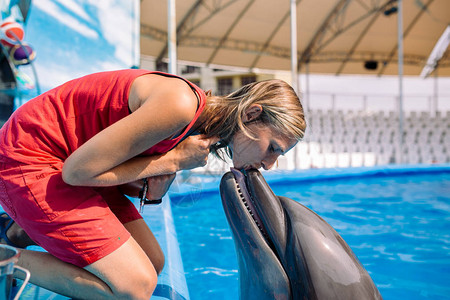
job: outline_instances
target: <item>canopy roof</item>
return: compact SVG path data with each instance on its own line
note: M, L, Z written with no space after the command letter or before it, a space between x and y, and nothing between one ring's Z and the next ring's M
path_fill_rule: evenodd
M237 66L252 69L290 70L290 0L177 0L176 6L177 40L177 55L179 60L198 62L213 65ZM396 75L398 71L397 60L397 0L297 0L297 33L298 67L300 72L305 72L307 64L309 73ZM403 0L404 60L404 75L419 75L426 64L427 60L435 45L450 22L450 0ZM158 62L167 58L167 1L155 0L141 0L141 54L156 57ZM438 76L450 76L450 52L447 48L438 65ZM372 61L372 71L365 67L366 61Z

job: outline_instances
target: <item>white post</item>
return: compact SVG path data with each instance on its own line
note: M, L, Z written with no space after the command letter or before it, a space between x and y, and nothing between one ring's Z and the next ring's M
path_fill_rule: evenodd
M132 67L135 68L139 68L140 66L140 1L138 0L134 0L133 12L134 16L133 29L132 31L134 31L132 35L133 40L132 42L133 46L132 51Z
M305 68L305 78L306 82L305 86L306 94L305 92L306 100L306 110L309 112L311 109L310 94L310 90L309 73L309 63L306 63Z
M292 86L295 92L298 93L298 84L297 71L298 67L297 48L297 27L296 4L296 0L290 0L290 13L291 41L291 70L292 82Z
M429 96L428 99L428 108L429 108L428 110L430 114L431 117L433 109L434 96Z
M397 153L397 163L403 163L403 9L402 0L398 0L398 67L399 89L398 107L399 125L399 139L398 144L399 142L398 149L399 153Z
M331 112L334 114L336 110L336 94L333 93L331 96Z
M295 92L299 95L298 86L298 78L297 71L298 67L297 48L297 27L296 4L296 0L290 0L290 11L291 43L291 76L292 86ZM295 149L294 156L294 167L296 170L298 166L297 149Z
M433 100L432 109L430 112L430 116L435 117L437 116L438 110L438 100L439 96L438 89L438 70L437 65L434 71L434 87Z
M168 57L169 59L168 72L172 74L177 74L177 47L176 24L176 0L168 0Z

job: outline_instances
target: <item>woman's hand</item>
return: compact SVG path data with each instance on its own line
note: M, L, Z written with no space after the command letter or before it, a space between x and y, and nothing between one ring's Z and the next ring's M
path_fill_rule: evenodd
M147 178L148 184L148 189L146 195L147 199L154 200L161 199L167 192L169 188L176 176L176 172L172 174L155 176ZM125 184L119 186L120 191L124 194L131 197L135 197L135 198L139 197L139 193L142 189L144 182L142 179L136 181Z
M141 190L143 186L143 179L142 179L135 181L124 184L118 186L119 190L125 195L135 198L139 197L139 193Z
M147 178L148 182L148 188L146 197L150 200L157 200L162 198L167 192L170 186L174 180L176 176L176 172L172 174L155 176Z
M190 136L183 141L172 150L176 154L179 170L187 170L199 167L205 166L207 162L208 156L210 152L210 146L218 142L220 139L217 137L206 138L205 135L197 135L193 136Z

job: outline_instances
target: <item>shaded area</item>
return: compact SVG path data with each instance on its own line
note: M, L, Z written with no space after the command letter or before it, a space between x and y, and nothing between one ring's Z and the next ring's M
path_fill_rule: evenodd
M2 126L6 121L12 113L14 109L14 96L17 85L10 61L7 58L4 54L3 48L2 46L0 53L0 126Z

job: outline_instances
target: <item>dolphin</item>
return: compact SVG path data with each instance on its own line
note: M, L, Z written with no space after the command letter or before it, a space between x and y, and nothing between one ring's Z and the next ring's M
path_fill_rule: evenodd
M258 170L240 171L231 167L231 172L224 173L220 185L220 192L224 210L233 235L239 267L240 299L319 299L383 299L371 278L348 245L338 233L324 220L314 212L301 204L289 198L276 196Z

